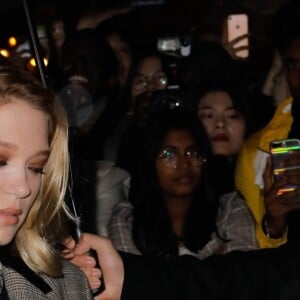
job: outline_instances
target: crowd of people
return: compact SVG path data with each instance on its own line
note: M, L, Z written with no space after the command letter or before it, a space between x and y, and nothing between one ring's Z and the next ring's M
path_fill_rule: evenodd
M274 178L270 148L271 141L300 138L298 117L300 89L300 5L295 1L273 7L271 22L273 31L269 36L257 26L249 26L251 34L243 37L249 40L249 57L240 58L235 43L224 40L226 16L234 11L252 16L257 12L248 0L241 6L232 7L221 1L214 5L223 11L222 16L210 15L220 25L216 31L205 18L189 32L188 53L182 48L164 51L156 44L160 37L143 36L138 42L128 37L134 34L125 26L132 10L126 8L84 13L72 29L58 12L45 21L47 42L39 40L48 57L47 74L47 87L42 86L37 73L30 70L15 57L0 59L0 192L3 198L0 210L0 286L3 299L220 299L252 299L263 295L268 299L298 299L300 295L300 211L300 154L293 151L281 167L288 169ZM296 186L291 192L279 193L286 185Z

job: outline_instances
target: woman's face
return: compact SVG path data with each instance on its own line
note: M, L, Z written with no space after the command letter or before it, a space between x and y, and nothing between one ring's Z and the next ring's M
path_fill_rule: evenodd
M43 171L44 166L47 161L49 153L48 134L48 117L42 112L33 108L28 104L23 101L15 100L14 101L0 106L0 245L6 245L15 237L16 233L23 223L40 190Z
M213 92L209 92L200 99L198 106L198 116L204 125L205 127L212 145L212 150L215 155L223 155L227 156L237 154L240 149L244 139L245 129L245 121L241 115L234 107L231 98L227 92L221 91L217 91Z
M63 21L59 20L54 20L52 24L51 25L50 31L56 47L58 49L60 49L65 39L65 32L64 25Z
M167 85L167 79L166 75L163 70L161 62L159 58L154 56L149 56L143 60L138 69L133 81L131 89L131 98L134 99L138 95L145 92L152 93L155 91L165 89Z
M165 195L166 196L179 198L192 196L199 183L201 174L201 166L203 161L198 146L196 146L193 136L187 131L183 129L172 129L167 135L164 140L160 151L156 159L156 171L160 185Z

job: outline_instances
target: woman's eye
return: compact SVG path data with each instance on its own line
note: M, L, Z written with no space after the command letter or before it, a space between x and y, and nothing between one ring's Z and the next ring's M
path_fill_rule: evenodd
M187 152L187 155L190 157L198 158L200 155L201 154L197 151L191 151Z
M29 167L27 168L33 172L33 173L38 174L45 174L43 167Z
M144 85L146 81L146 79L142 77L138 77L134 79L134 85Z
M240 119L242 118L241 114L238 110L234 109L230 109L226 111L224 115L229 119Z
M175 157L176 156L174 152L170 150L164 150L161 155L162 158L167 159L171 159Z
M186 156L190 157L197 158L201 156L200 151L201 150L197 148L199 147L193 147L186 152Z
M7 165L7 161L5 160L0 160L0 167L3 166Z
M211 113L201 113L200 115L200 119L208 119L213 118L213 114Z
M229 114L228 113L227 118L232 119L240 119L241 117L239 113L237 112L233 113Z

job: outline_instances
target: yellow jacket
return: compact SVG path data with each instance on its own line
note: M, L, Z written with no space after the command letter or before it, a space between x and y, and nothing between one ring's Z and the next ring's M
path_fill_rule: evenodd
M287 239L286 234L283 238L277 239L272 239L268 237L263 233L261 224L265 211L263 195L262 191L263 185L263 171L264 171L269 150L269 145L272 140L287 138L289 132L293 121L291 114L291 107L292 99L288 98L279 105L271 121L260 131L252 135L244 142L237 161L237 165L235 175L235 181L236 189L239 190L244 197L253 214L256 221L256 233L259 244L261 248L268 248L277 247L285 243Z

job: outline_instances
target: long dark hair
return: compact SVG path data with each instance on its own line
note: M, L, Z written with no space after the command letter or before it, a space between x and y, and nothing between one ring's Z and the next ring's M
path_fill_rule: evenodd
M161 111L151 118L146 129L144 142L141 146L140 156L138 158L140 162L137 172L132 179L131 188L129 198L132 202L134 207L133 214L133 227L132 231L133 239L137 247L144 255L149 256L169 257L178 255L178 238L173 231L166 207L164 201L164 195L156 174L155 161L164 139L170 130L175 129L183 129L191 133L194 138L196 143L200 148L207 161L202 167L202 176L194 195L193 200L184 223L182 241L187 248L194 252L200 249L209 241L211 234L215 228L216 214L218 205L218 201L210 187L208 170L211 153L210 144L204 129L196 116L184 108L167 109Z

